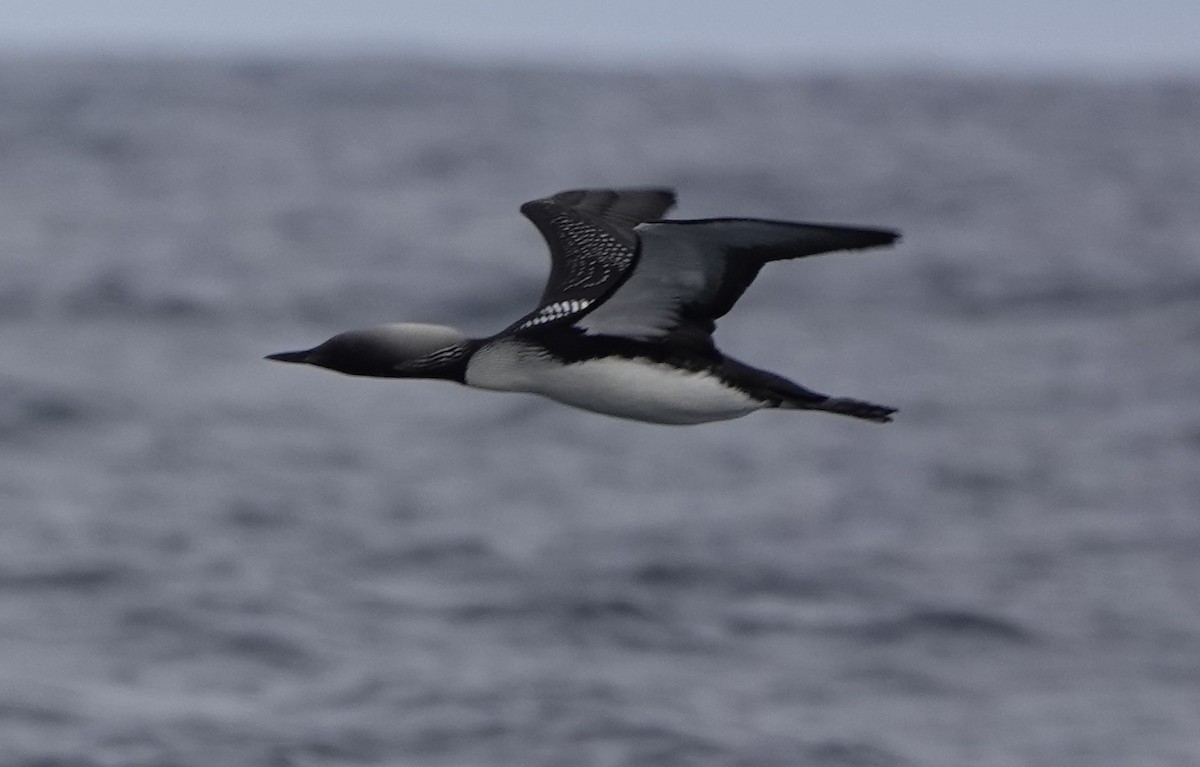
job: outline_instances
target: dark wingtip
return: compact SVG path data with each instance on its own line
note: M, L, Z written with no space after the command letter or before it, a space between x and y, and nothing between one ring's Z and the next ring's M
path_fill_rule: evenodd
M521 213L541 227L540 218L553 214L556 209L565 208L587 216L595 217L609 224L624 228L631 228L646 221L661 219L676 203L677 195L672 187L648 187L584 188L565 190L544 198L527 202L520 207Z
M877 228L856 228L852 230L854 243L848 247L854 249L888 246L897 243L901 238L901 232L896 230Z
M814 228L822 228L830 235L829 250L855 250L889 246L901 239L901 231L885 228L865 227L838 225L813 225Z

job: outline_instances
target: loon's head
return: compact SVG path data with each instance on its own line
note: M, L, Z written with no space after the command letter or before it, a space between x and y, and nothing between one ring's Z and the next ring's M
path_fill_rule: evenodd
M462 332L452 327L417 323L395 323L341 333L311 349L267 355L266 359L287 362L310 364L350 375L380 377L408 377L459 378L452 365L466 359L462 353L468 342Z

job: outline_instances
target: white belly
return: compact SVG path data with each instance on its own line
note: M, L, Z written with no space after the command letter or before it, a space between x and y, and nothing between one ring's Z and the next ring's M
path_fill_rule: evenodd
M740 417L761 408L763 404L706 373L685 371L664 364L614 357L564 364L502 346L483 348L473 356L466 370L466 384L480 388L535 393L571 406L616 417L661 424L694 424Z

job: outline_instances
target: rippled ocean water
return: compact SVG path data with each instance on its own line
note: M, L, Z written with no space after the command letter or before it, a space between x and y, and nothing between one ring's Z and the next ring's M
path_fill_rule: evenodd
M1200 83L817 75L773 79L672 73L596 74L395 61L144 61L4 59L0 80L0 764L27 767L115 765L998 765L1197 765L1200 757ZM762 412L739 421L679 429L613 421L526 396L471 391L443 383L369 381L261 361L262 354L314 344L339 330L400 319L448 323L485 335L524 312L539 295L548 264L535 230L516 213L520 202L567 187L669 183L680 189L679 217L738 215L896 226L906 234L899 248L771 265L717 332L726 351L822 390L899 406L897 422L885 428L828 415Z

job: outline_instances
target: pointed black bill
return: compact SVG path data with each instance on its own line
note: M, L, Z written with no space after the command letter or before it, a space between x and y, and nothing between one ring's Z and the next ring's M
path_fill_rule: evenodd
M311 350L305 350L301 351L296 351L284 352L267 355L264 359L284 362L299 363L305 363L310 361Z

